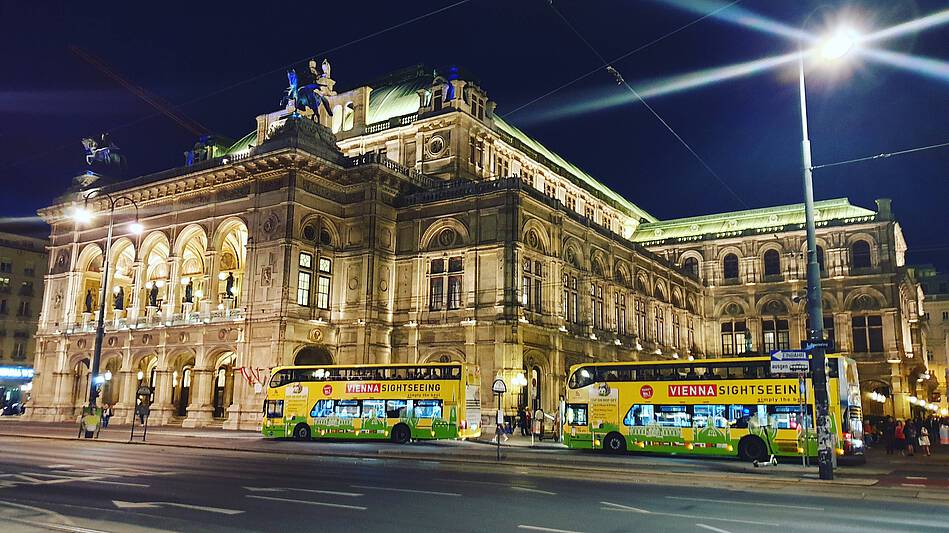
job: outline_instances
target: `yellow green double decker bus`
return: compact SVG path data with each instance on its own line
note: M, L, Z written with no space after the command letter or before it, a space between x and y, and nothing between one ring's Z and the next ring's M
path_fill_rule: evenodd
M434 363L421 365L398 364L374 365L291 366L273 368L266 392L262 433L267 438L389 440L398 443L429 439L465 439L477 437L481 432L480 371L478 366L460 363Z
M610 363L593 363L573 366L568 376L563 434L565 443L569 448L604 450L609 452L640 451L658 453L731 456L762 462L774 456L817 456L817 446L813 420L814 401L811 380L805 378L803 390L798 376L770 375L770 357L750 357L685 361ZM837 456L851 456L857 462L862 461L864 452L859 382L855 360L840 356L829 356L827 360L830 397L830 424L836 435Z

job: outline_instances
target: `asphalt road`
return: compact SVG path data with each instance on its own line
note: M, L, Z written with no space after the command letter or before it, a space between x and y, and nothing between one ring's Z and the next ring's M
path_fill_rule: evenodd
M0 531L67 531L89 533L100 531L492 531L545 532L695 531L730 532L759 531L949 531L949 506L910 500L866 500L841 494L833 498L757 490L753 485L741 490L644 484L635 479L610 478L578 479L578 475L544 469L389 459L366 459L234 452L74 441L62 441L0 437Z

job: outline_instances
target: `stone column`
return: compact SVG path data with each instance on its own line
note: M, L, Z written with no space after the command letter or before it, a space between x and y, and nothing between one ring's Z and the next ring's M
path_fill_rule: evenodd
M218 288L219 284L218 281L219 266L217 258L218 252L214 250L206 250L204 260L206 273L203 277L205 289L205 299L214 306L220 301Z
M119 381L120 385L119 401L115 407L115 419L122 423L130 423L133 417L136 404L136 392L138 387L136 371L133 369L125 367L120 371Z
M165 425L175 414L172 402L172 376L173 370L169 369L156 370L156 381L154 397L154 402L151 407L149 423L156 425Z
M214 375L213 369L205 368L193 368L191 371L191 392L187 418L182 422L182 427L189 428L193 428L207 425L213 420L213 407L211 403L212 386Z

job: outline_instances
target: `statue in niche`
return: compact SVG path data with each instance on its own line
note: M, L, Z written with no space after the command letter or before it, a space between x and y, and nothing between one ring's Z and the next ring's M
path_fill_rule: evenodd
M226 285L226 289L225 291L228 298L234 298L233 291L235 280L233 272L229 272L225 281Z
M120 310L124 309L124 288L120 286L115 294L114 305L114 310Z
M91 289L87 289L87 292L85 296L85 304L84 308L86 313L92 313L93 303L93 297L91 291Z
M153 307L157 307L157 299L159 290L158 289L157 284L153 283L151 288L149 292L149 305Z
M193 282L189 281L185 287L184 296L184 303L193 303Z

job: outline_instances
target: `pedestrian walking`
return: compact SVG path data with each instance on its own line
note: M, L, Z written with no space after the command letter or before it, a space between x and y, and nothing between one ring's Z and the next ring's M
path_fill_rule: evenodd
M108 428L110 420L114 413L113 406L109 404L106 404L103 410L102 418L103 422L102 428Z
M917 442L917 431L916 426L912 420L908 420L904 427L904 431L907 455L910 456L914 456Z
M921 452L925 453L926 456L931 456L930 447L929 430L925 425L920 428L919 433L919 445Z
M906 445L906 438L904 430L904 426L902 421L898 420L894 429L895 445L896 450L898 450L901 456L905 455Z
M895 437L895 423L891 418L887 417L883 424L883 438L887 455L893 455L896 446Z
M529 436L531 429L531 416L528 408L524 407L522 411L521 418L521 430L522 436Z

